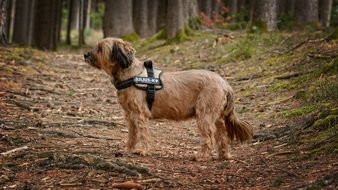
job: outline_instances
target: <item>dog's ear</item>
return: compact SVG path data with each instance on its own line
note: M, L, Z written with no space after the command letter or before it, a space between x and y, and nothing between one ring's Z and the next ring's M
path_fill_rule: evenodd
M129 49L131 50L129 52L128 49L122 50L117 43L115 43L112 48L111 56L112 60L117 62L121 67L122 69L126 69L127 68L132 64L133 60L133 49Z

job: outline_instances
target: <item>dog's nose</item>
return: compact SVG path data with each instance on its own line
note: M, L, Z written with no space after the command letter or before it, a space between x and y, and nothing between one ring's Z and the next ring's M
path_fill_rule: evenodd
M84 59L86 59L90 56L89 52L84 54Z

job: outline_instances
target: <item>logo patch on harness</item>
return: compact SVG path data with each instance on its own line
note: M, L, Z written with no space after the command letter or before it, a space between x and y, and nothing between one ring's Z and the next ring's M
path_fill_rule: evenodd
M161 85L161 81L157 78L144 77L140 77L136 76L135 78L134 76L134 83L137 84L145 84L149 85L147 84L154 85Z

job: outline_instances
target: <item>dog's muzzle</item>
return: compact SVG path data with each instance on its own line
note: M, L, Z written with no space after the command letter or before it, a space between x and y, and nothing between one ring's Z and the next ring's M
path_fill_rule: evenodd
M89 52L84 54L84 58L87 63L90 63L90 53Z
M96 58L89 52L87 53L85 53L84 56L85 62L91 65L96 68L100 69L101 68L97 65L96 60Z

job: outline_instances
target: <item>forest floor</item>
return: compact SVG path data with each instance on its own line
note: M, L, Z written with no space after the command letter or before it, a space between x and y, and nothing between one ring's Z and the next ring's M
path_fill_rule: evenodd
M302 33L250 34L221 30L195 33L190 40L179 44L165 45L163 41L154 39L136 43L137 55L141 60L152 59L165 71L199 68L207 69L217 72L229 81L235 91L236 99L236 109L242 119L254 124L255 136L252 142L245 144L234 143L231 150L233 159L225 161L212 160L208 161L193 161L193 155L199 146L199 137L194 120L179 122L162 120L150 122L149 126L152 136L152 149L149 155L125 154L124 149L128 131L123 118L123 112L116 98L116 91L104 73L87 65L83 60L81 52L58 52L54 53L22 48L0 48L0 189L111 189L119 183L128 181L147 189L337 189L338 184L337 99L338 48L337 41L326 38L327 34L322 32Z

